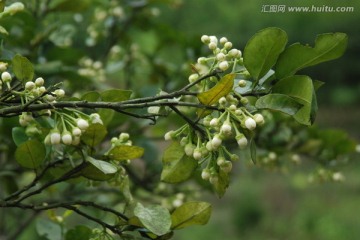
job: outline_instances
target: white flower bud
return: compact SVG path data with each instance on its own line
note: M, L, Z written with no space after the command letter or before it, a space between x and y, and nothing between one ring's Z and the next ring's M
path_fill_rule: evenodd
M185 146L184 150L186 155L188 156L192 156L194 152L195 146L193 144L189 143L186 145Z
M226 135L230 135L232 131L232 128L229 122L224 122L224 123L221 127L220 131Z
M40 95L44 93L45 91L46 93L46 88L42 86L36 89L38 89L38 92Z
M211 175L210 176L210 171L208 169L204 169L201 174L202 179L205 180L209 180Z
M275 152L271 152L268 154L268 158L273 161L277 159L277 154Z
M3 81L3 82L7 83L5 82L10 82L12 79L11 75L9 74L11 73L5 72L4 71L1 75L1 77Z
M43 86L44 82L44 79L41 77L37 78L35 81L35 85L39 87Z
M202 64L206 64L207 59L205 57L201 57L197 59L197 63Z
M50 142L53 146L54 145L60 144L61 138L61 136L59 132L52 132L50 135Z
M216 58L218 61L222 61L225 60L225 54L220 52L220 54L219 52L216 56Z
M78 119L76 122L78 127L82 130L86 130L89 126L89 125L88 121L87 121L83 119Z
M206 144L206 149L209 151L213 151L214 149L212 145L212 142L210 141L209 140Z
M239 50L235 49L231 49L228 53L229 56L233 58L234 58L238 57L239 53Z
M9 6L5 7L4 12L7 12L11 15L15 14L17 12L24 10L24 8L25 8L23 3L19 2L16 2L14 3Z
M297 154L293 154L291 157L291 161L296 164L300 164L301 163L301 159L299 155Z
M188 142L188 138L187 137L183 137L180 141L180 145L184 147Z
M201 41L205 44L209 44L210 42L210 37L207 35L202 35L201 37Z
M256 128L256 124L255 120L249 117L245 120L245 127L250 130L254 130Z
M26 90L30 90L34 89L35 85L35 83L30 81L28 81L27 83L26 81L25 88Z
M103 121L101 119L99 114L98 113L94 113L90 115L90 119L92 124L97 124L95 123L103 124Z
M54 94L58 97L61 98L65 96L65 91L62 89L59 89L55 90Z
M243 134L239 135L236 137L237 141L238 146L239 144L240 149L243 149L247 147L248 143L248 142L247 138L243 135L241 135Z
M217 46L218 40L216 36L210 36L209 39L210 37L210 42L213 43L215 43Z
M220 166L225 162L225 158L223 157L218 157L216 162L218 166Z
M238 82L238 86L241 87L245 87L247 84L245 80L241 80Z
M237 110L237 106L233 104L229 106L229 110L232 111L236 111Z
M223 71L227 70L229 67L229 63L226 61L222 61L224 62L220 62L218 66L220 70L221 69Z
M241 103L245 105L250 101L245 97L242 97L240 100Z
M228 43L228 39L226 37L222 37L221 39L220 37L220 44L224 45L227 41Z
M213 139L212 138L211 143L213 147L215 150L222 144L222 140L219 135L215 135Z
M231 161L238 161L240 159L238 155L234 154L233 153L230 157Z
M210 50L214 50L218 47L217 46L214 42L210 42L208 45L208 46Z
M210 122L210 126L213 127L214 127L218 126L219 122L218 118L213 118Z
M76 137L79 136L81 136L81 132L82 133L80 128L76 127L72 129L72 135Z
M52 102L56 99L53 95L49 94L46 95L46 100L50 102Z
M254 118L255 122L259 125L263 125L265 122L264 118L261 114L257 113L258 114L255 114L253 118Z
M51 145L51 141L50 138L51 134L49 134L45 137L44 142L44 144L47 145Z
M183 203L183 201L179 199L175 199L172 203L173 207L176 208L180 207Z
M199 77L199 75L195 73L193 74L191 74L188 79L190 83L192 83L196 81Z
M231 42L227 42L224 44L224 48L227 49L231 49L232 47L232 43Z
M214 175L210 177L209 182L212 184L217 184L219 180L218 176L216 175Z
M175 131L171 131L167 132L164 136L164 139L168 141L168 140L172 140L173 138L174 136L175 138Z
M196 160L200 160L202 158L202 154L200 149L198 148L196 148L193 153L193 158Z
M63 133L62 138L61 136L62 142L66 145L71 145L73 141L72 136L69 132L65 132L67 133Z
M130 136L128 133L122 133L119 135L119 139L121 142L125 142L129 140Z
M232 162L228 161L224 161L222 165L220 165L221 170L225 172L226 173L227 173L231 172L232 168Z
M6 71L8 63L2 62L0 62L0 71L2 72Z
M337 182L341 182L345 180L345 178L343 174L339 172L335 172L334 174L333 172L332 179Z
M225 97L221 97L219 100L219 104L224 105L228 102L227 101Z
M240 109L236 109L235 112L236 115L242 115L242 110Z

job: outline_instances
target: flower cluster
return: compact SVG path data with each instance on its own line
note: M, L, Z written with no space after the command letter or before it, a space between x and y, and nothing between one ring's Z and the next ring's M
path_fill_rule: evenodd
M79 63L80 67L78 70L78 73L83 76L95 79L98 81L104 82L106 79L106 75L105 70L102 63L99 61L94 61L91 59L87 57L83 57L85 58L80 59Z

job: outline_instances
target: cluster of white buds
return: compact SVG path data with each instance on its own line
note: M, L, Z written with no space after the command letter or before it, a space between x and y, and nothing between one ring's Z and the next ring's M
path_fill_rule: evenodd
M43 95L43 99L48 102L53 102L65 96L65 92L64 90L60 88L55 90L56 91L50 91L44 86L45 80L41 77L39 77L34 80L36 81L27 81L24 86L25 91L26 95L26 100L30 100L36 98Z
M83 76L96 79L99 81L104 82L106 79L106 75L105 70L102 63L99 61L94 61L91 59L87 57L85 57L81 59L80 58L79 65L82 67L78 69L78 73Z
M24 127L30 125L34 120L34 119L31 113L29 113L23 112L19 117L19 124Z
M112 148L115 147L123 145L132 146L132 141L130 139L130 135L127 133L124 132L120 134L119 137L113 137L111 140Z
M207 57L209 58L202 57L198 58L197 63L205 65L209 64L215 66L221 70L224 71L228 70L232 65L236 65L238 63L242 63L241 58L242 54L240 50L233 48L233 44L225 37L221 37L219 40L216 36L203 35L200 40L209 47L208 48L213 52L214 57Z

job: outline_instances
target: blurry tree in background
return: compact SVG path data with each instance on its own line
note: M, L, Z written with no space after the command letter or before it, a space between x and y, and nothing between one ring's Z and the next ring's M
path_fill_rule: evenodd
M277 18L264 14L251 21L245 16L250 10L258 14L259 4L228 1L191 1L167 0L163 1L53 0L9 1L0 1L0 32L1 36L0 63L1 76L0 87L0 239L171 239L175 230L195 225L205 225L210 218L212 208L209 203L201 201L201 195L211 192L222 198L229 185L239 185L240 192L251 193L240 201L241 208L234 208L238 234L243 234L262 224L265 232L268 226L262 221L265 207L260 207L262 199L257 198L253 188L232 180L237 171L232 171L233 165L255 167L286 173L297 167L307 173L311 182L343 181L344 176L339 170L348 164L357 144L342 130L324 129L313 126L317 111L317 90L325 83L350 86L346 91L345 98L332 93L338 103L355 104L358 99L359 84L350 80L359 77L357 53L359 47L355 41L359 33L344 25L318 29L312 23L306 35L294 30L293 24L300 24L296 15L289 21L276 22ZM357 17L350 14L343 22L350 23ZM268 192L267 200L277 202L276 196ZM307 21L322 26L313 15ZM299 43L291 45L295 41L310 42L311 48ZM304 69L325 62L324 67ZM318 32L337 32L320 35L313 41ZM348 46L348 50L340 60L326 63L342 56ZM163 137L173 143L164 145ZM228 35L218 38L214 35ZM209 20L216 16L217 21Z

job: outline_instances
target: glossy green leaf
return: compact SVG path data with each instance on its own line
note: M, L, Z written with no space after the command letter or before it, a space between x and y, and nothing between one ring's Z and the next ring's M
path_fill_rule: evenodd
M297 75L283 78L277 83L276 83L272 89L273 92L276 93L284 94L293 98L303 105L299 111L293 116L297 121L302 124L309 125L313 123L317 108L315 90L314 92L313 81L308 76ZM313 97L315 98L313 102Z
M198 162L194 158L190 157L185 154L184 149L178 142L173 142L164 152L162 161L163 165L163 169L161 175L161 181L169 183L177 183L182 182L190 178L198 165Z
M209 220L211 215L212 209L212 205L206 202L197 202L193 201L195 202L189 202L185 203L176 209L175 210L171 215L172 223L171 229L179 229L194 225L206 225Z
M60 1L56 1L55 4L50 5L50 11L54 11L73 12L81 12L87 9L91 5L92 1L90 0L79 0L75 1L71 0L62 0Z
M68 230L65 236L65 240L87 240L91 238L92 230L86 226L80 225L79 225L74 228L69 230Z
M142 157L144 153L144 149L141 147L135 146L122 145L112 148L108 154L108 157L113 160L125 160L138 158Z
M81 175L86 178L91 180L98 181L105 181L109 180L115 176L115 174L106 174L93 165L89 163L86 167L81 170Z
M301 104L293 98L284 94L280 94L276 93L277 94L269 94L259 98L256 102L255 107L259 109L267 109L275 111L277 111L290 115L294 115L300 110L303 105Z
M220 98L227 95L233 89L235 74L228 74L224 76L223 76L217 84L209 90L201 93L197 95L197 96L199 100L202 104L210 106L217 102ZM203 117L208 114L208 110L200 109L198 112L198 116Z
M99 93L95 91L89 91L91 92L87 92L81 96L81 100L84 100L90 102L95 102L99 100L100 98L100 93Z
M313 48L307 45L301 45L300 43L296 43L287 48L280 56L276 65L276 76L280 79L294 74L298 71L306 67L312 66L320 63L338 58L344 54L347 44L348 38L346 34L342 33L328 33L324 34L318 35L315 41L315 45Z
M220 169L218 175L218 181L214 183L214 190L218 197L221 198L225 193L229 185L230 181L228 173L225 172Z
M129 99L132 93L132 91L128 90L115 89L111 89L109 90L108 90L101 92L101 95L102 101L107 102L119 102L124 101Z
M25 129L21 127L16 127L12 128L12 136L14 143L15 141L16 146L18 146L23 143L27 141L30 138L26 135L25 130Z
M107 131L106 127L101 124L97 123L95 124L91 124L85 132L81 135L81 139L85 144L90 146L93 147L97 145L103 140L107 133Z
M115 113L115 111L110 109L105 109L103 108L98 110L98 114L99 114L102 120L104 125L107 126L108 126L110 122L111 122L114 117Z
M168 210L165 208L159 205L150 206L145 208L142 204L138 203L134 210L134 214L141 222L147 229L158 236L164 235L165 234L169 232L171 225L171 216Z
M38 167L42 164L44 160L46 155L46 151L45 147L42 143L37 140L29 140L19 145L15 152L15 158L18 163L22 166L27 168L34 169Z
M12 60L13 71L15 75L20 81L25 82L30 81L33 79L34 75L34 68L32 64L27 58L17 54L14 57Z
M105 174L112 174L116 173L118 169L117 168L116 166L108 162L107 162L100 160L95 159L89 156L85 159L89 162L95 167Z
M279 56L284 49L287 43L287 36L286 32L278 28L273 27L262 30L255 34L247 43L244 50L244 65L256 82L268 72L275 64Z

